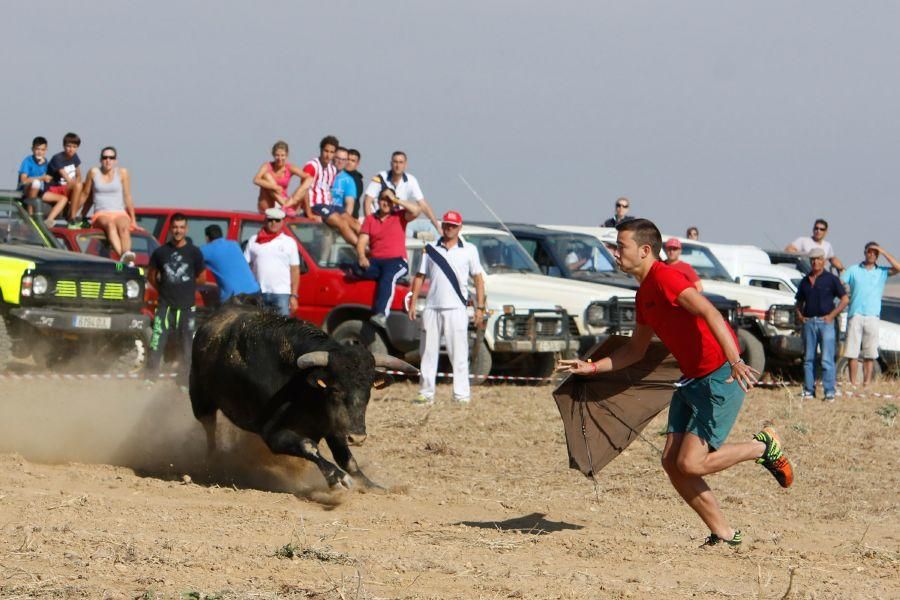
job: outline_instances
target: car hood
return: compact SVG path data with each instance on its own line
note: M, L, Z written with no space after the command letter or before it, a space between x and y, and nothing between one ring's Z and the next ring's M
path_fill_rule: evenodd
M738 301L742 306L755 311L766 311L774 304L786 305L792 305L796 302L792 294L775 290L752 286L705 279L702 282L704 292L718 294L732 300Z
M89 263L101 264L109 266L115 262L108 259L91 255L81 254L59 249L28 245L0 244L0 256L8 256L31 261L37 264L50 264L63 266L67 264L82 265Z
M510 274L494 274L485 276L485 283L488 296L493 300L495 296L506 296L510 298L518 298L529 297L542 302L563 307L572 316L581 317L589 304L596 300L607 300L614 296L625 299L633 299L636 293L632 290L596 283L576 281L535 274ZM514 300L511 304L517 304Z

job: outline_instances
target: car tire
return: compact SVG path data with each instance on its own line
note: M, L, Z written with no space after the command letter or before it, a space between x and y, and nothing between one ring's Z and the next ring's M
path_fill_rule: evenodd
M0 372L6 371L12 354L13 343L8 333L7 323L5 317L0 316Z
M766 360L765 351L762 342L749 331L744 329L739 329L736 331L741 352L741 357L747 365L762 374L765 370Z
M493 365L493 360L489 349L483 339L476 355L474 355L474 348L472 354L470 354L469 369L471 385L474 386L482 385L488 381L487 376L489 375Z
M840 357L836 364L836 376L838 381L849 383L849 359L845 357ZM872 382L876 382L880 380L882 376L882 368L879 360L876 359L874 362L872 378ZM858 374L857 382L863 382L863 359L858 360Z
M377 328L367 321L351 320L342 323L336 327L332 333L332 338L339 343L346 345L355 345L364 347L374 354L379 353L388 354L387 346Z

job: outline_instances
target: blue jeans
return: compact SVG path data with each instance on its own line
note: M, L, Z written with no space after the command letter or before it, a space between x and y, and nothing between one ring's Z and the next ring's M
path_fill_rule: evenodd
M280 314L286 316L290 316L290 294L262 293L261 296L263 306L273 308Z
M364 271L357 266L355 270L361 278L376 280L376 292L372 308L373 314L387 316L394 296L396 281L408 273L408 264L404 258L390 258L386 259L370 258L370 266Z
M815 392L815 363L817 351L817 346L821 346L822 376L824 392L827 397L835 394L836 381L835 360L835 351L836 335L834 322L826 323L821 316L807 319L803 326L803 336L805 348L804 365L804 390L813 396Z

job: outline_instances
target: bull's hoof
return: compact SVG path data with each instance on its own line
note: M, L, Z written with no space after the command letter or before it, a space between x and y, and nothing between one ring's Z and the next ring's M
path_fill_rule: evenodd
M346 489L348 490L352 488L354 484L353 478L349 474L345 473L339 474L339 472L335 472L332 476L328 478L329 487L333 490L342 489Z

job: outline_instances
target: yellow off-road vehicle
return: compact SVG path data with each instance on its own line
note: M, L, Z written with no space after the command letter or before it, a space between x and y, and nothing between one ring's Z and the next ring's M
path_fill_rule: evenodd
M77 355L87 358L93 371L134 370L143 361L146 333L149 329L149 317L142 312L144 305L144 278L140 270L108 259L73 253L62 249L40 220L31 217L23 206L18 192L0 190L0 372L7 369L10 359L32 357L39 366L52 367Z

